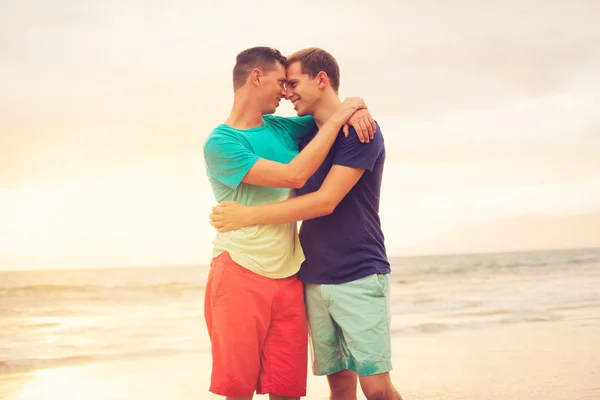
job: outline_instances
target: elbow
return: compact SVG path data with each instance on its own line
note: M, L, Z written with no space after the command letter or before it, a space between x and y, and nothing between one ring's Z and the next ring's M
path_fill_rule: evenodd
M340 201L336 199L336 197L327 192L322 190L318 190L318 191L307 195L313 197L312 204L312 218L324 217L332 214L335 210Z
M308 179L307 177L300 175L293 175L288 178L288 186L291 188L295 189L299 189L303 187Z
M322 210L321 216L327 216L332 214L335 209L335 207L327 207Z
M321 205L320 210L320 216L327 216L333 213L336 207L337 207L337 203L329 199L324 199Z
M300 189L301 188L305 185L306 181L306 179L299 178L295 178L291 180L290 181L290 188L296 189Z
M296 167L289 164L286 165L285 178L286 186L290 188L297 189L302 188L308 180L310 176L308 176L304 170L300 170Z

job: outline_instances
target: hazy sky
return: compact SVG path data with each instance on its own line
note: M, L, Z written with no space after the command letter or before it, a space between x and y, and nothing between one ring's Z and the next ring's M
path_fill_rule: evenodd
M325 48L337 58L342 70L341 96L362 95L382 127L388 152L381 213L390 254L475 222L534 214L570 215L600 211L600 4L596 1L451 1L318 1L288 2L260 0L247 4L188 1L74 1L0 1L0 268L38 268L117 265L207 263L212 235L207 216L214 201L204 173L201 145L213 127L228 117L232 98L231 70L238 51L256 45L273 45L286 54L310 45ZM294 115L287 102L277 112L281 115Z

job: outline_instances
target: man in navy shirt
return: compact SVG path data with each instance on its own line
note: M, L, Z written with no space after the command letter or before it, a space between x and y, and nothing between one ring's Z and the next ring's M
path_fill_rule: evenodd
M367 399L402 400L390 380L391 359L389 293L390 289L390 265L387 258L379 215L380 193L385 155L384 139L378 126L374 138L366 144L360 142L356 135L345 136L342 130L322 165L303 187L297 190L298 197L277 203L249 207L233 202L224 202L214 208L211 215L212 225L221 232L258 224L277 224L303 220L299 238L306 257L297 276L305 283L305 298L311 336L313 371L316 375L327 375L331 390L331 399L356 399L357 379ZM293 104L298 115L312 115L320 128L341 105L338 95L340 73L336 60L322 49L311 48L297 52L288 58L286 96ZM314 134L304 138L300 145L304 147L313 138Z

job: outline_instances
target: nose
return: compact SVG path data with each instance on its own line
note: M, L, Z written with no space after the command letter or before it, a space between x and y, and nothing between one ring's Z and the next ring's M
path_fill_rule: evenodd
M284 96L286 100L290 100L293 94L293 91L289 88L285 88L284 91Z

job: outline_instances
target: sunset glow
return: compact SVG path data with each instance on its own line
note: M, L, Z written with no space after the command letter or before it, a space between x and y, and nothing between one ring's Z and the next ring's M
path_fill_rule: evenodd
M329 3L321 4L322 12L351 18L342 31L318 25L301 35L282 33L279 21L290 17L287 10L265 6L264 24L249 24L245 13L224 13L217 3L182 3L175 7L133 2L123 11L95 2L61 7L39 3L35 8L16 3L1 14L5 50L0 71L11 78L2 81L0 102L0 269L16 269L135 265L207 264L213 235L207 219L214 200L204 172L202 144L212 128L226 119L231 105L231 69L237 52L252 45L269 44L287 54L304 47L319 45L336 56L342 71L341 97L361 95L382 128L388 150L380 209L390 255L451 251L470 252L477 225L516 219L512 229L522 229L532 215L543 218L575 218L581 226L567 244L591 245L585 225L600 217L600 142L598 105L600 101L600 56L590 40L600 32L594 16L584 5L558 13L550 6L541 10L534 25L527 14L516 15L510 6L470 4L468 8L435 5L444 18L434 16L426 4L416 3L409 8L394 2L370 9L369 20L379 21L364 34L353 27L352 7L363 4L352 0L344 11ZM517 249L519 243L510 242L511 232L499 228L483 246L491 250ZM558 226L527 245L537 248L560 245L562 239L554 239ZM452 249L436 246L441 234L463 237ZM276 113L293 116L293 107L285 100ZM226 26L232 27L215 42L205 40ZM544 26L552 26L558 41L548 35Z

